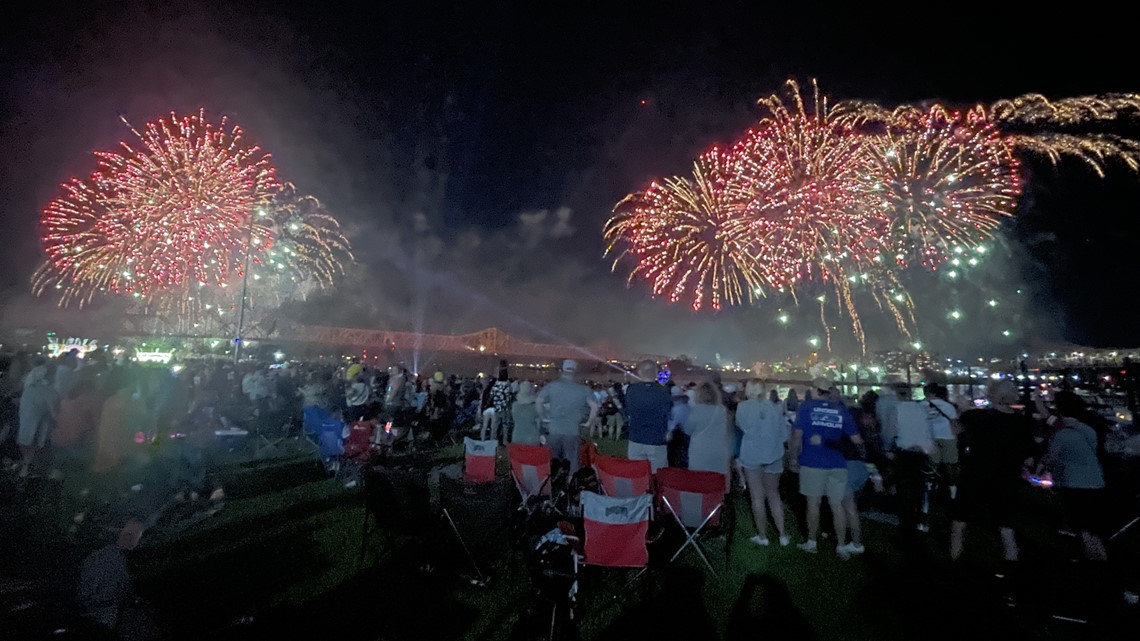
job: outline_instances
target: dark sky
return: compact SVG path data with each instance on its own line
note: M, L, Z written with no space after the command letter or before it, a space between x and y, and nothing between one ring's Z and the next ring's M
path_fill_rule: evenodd
M1055 96L1140 90L1130 23L1100 11L1046 17L1041 10L995 9L977 4L942 5L942 15L877 9L864 2L826 11L807 3L707 2L655 3L642 10L623 3L567 3L381 2L365 7L328 1L291 7L284 3L46 2L4 22L0 74L5 83L0 110L0 205L6 240L0 279L7 326L58 322L77 333L115 316L112 308L60 315L27 295L28 276L38 260L37 215L67 177L91 170L91 151L113 147L125 134L119 114L138 124L169 112L205 109L235 118L273 156L280 174L323 201L348 227L361 265L337 292L296 313L312 322L461 333L494 325L529 337L589 344L605 341L655 353L770 357L802 352L807 336L819 333L816 308L801 309L789 329L773 322L780 300L712 315L651 301L640 285L628 290L603 257L600 230L614 202L654 177L686 171L691 158L714 143L732 141L761 115L753 103L788 77L817 78L831 96L897 102L934 99L966 105L1033 91ZM1135 176L1116 169L1102 182L1078 165L1033 163L1017 220L1002 231L1008 256L969 289L945 290L919 279L912 286L933 303L922 330L929 343L950 351L1020 350L1030 337L1112 345L1140 344L1122 283L1132 281L1140 192ZM945 305L970 305L998 291L1019 338L992 345L993 323L945 324ZM875 330L872 347L893 347L896 335Z

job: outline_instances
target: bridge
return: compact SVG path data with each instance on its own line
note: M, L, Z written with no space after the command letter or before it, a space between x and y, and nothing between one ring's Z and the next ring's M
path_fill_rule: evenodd
M522 340L495 328L489 328L473 333L458 335L444 335L397 331L308 325L279 327L266 341L286 341L373 350L391 349L476 355L481 354L549 359L569 359L631 362L645 358L665 361L667 357L623 352L612 346L604 345L581 347L575 345L538 343Z

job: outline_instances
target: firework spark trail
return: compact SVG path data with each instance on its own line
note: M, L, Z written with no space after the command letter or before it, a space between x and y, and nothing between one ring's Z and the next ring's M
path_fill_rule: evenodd
M74 179L63 185L64 195L48 204L41 217L42 240L49 259L36 273L32 284L37 294L53 287L60 291L60 305L87 303L98 292L146 297L165 291L188 292L193 285L204 287L223 283L234 274L241 275L246 252L267 250L273 242L267 229L249 223L255 209L265 204L277 183L268 156L244 140L240 126L229 126L224 117L217 127L207 121L203 110L197 114L149 123L142 132L132 128L137 144L123 142L118 152L97 152L97 170L86 180Z
M626 255L636 261L629 276L629 283L639 277L649 281L654 296L668 295L671 303L689 295L693 310L699 310L707 303L714 309L720 309L723 303L736 304L752 301L765 284L758 270L753 246L756 238L752 222L740 214L745 203L736 200L728 184L730 177L729 157L715 149L695 161L692 178L675 177L652 183L645 191L630 195L615 207L615 215L608 221L604 232L608 253L615 253L614 270Z
M937 106L925 110L912 109L895 111L893 120L880 135L864 135L865 152L872 162L875 181L871 188L883 197L883 213L889 220L886 250L892 253L890 259L905 268L913 260L932 270L947 260L953 246L973 247L989 239L1003 219L1013 215L1021 190L1019 164L1012 153L1012 146L991 123Z

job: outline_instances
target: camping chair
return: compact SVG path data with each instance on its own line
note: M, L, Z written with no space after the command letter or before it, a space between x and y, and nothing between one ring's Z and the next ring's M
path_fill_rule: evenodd
M293 436L294 422L289 415L278 412L266 412L255 419L257 427L257 438L255 442L255 456L260 457L265 450L271 451L275 450L284 442Z
M303 409L302 422L302 441L312 448L314 452L319 452L320 448L319 439L318 435L322 424L332 416L324 409L318 406L308 406Z
M471 582L476 585L486 585L488 578L486 571L494 560L506 554L512 543L511 531L515 509L514 487L512 481L506 477L496 478L492 475L491 481L472 481L442 474L439 478L440 502L442 514L474 572ZM443 545L439 552L446 558L457 559L458 555L454 545Z
M373 447L373 440L375 429L374 423L370 421L358 421L350 424L348 434L344 441L343 450L343 457L347 459L354 459L366 462L371 456Z
M403 536L417 542L424 542L437 532L438 522L432 512L427 469L422 467L389 467L373 466L364 470L362 476L363 480L364 516L360 554L358 566L363 564L366 554L369 535L373 530L370 523L375 522L375 530L379 530L385 539L387 551L393 550L398 537ZM381 559L377 554L376 561Z
M647 537L652 504L652 495L644 494L633 497L615 497L584 491L580 496L583 518L583 541L575 536L566 536L574 548L574 572L575 579L570 592L571 603L576 605L579 588L579 565L609 568L634 568L639 569L620 590L611 594L605 601L612 602L622 596L630 586L647 571L649 560Z
M608 496L615 497L628 498L649 493L652 478L651 465L648 460L634 460L622 458L598 455L594 464L603 492Z
M666 510L670 513L685 535L686 540L677 550L669 562L675 561L687 548L692 547L715 577L717 573L709 561L700 541L720 525L726 488L725 475L715 472L666 467L659 469L656 475L658 495ZM726 537L725 550L726 572L730 547L728 539L730 528L724 527Z
M476 440L466 436L464 440L465 448L465 480L474 483L482 483L495 481L495 471L498 442L494 440Z
M550 450L544 446L509 444L508 451L513 479L525 505L533 497L550 496L551 457Z

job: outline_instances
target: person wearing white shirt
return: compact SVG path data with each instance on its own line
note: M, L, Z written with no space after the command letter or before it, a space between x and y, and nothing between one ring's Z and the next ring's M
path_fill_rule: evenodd
M764 383L756 378L746 384L745 390L748 398L737 406L734 423L743 433L738 460L743 468L747 482L757 533L750 541L761 546L769 545L767 534L767 510L771 512L778 533L780 545L785 546L791 542L785 531L784 511L779 491L779 482L784 469L785 448L790 432L788 421L780 404L769 399Z
M948 400L948 390L942 385L931 383L924 388L928 409L928 421L932 430L933 446L930 456L938 477L946 485L951 499L955 498L957 489L958 445L956 433L958 427L958 411Z

